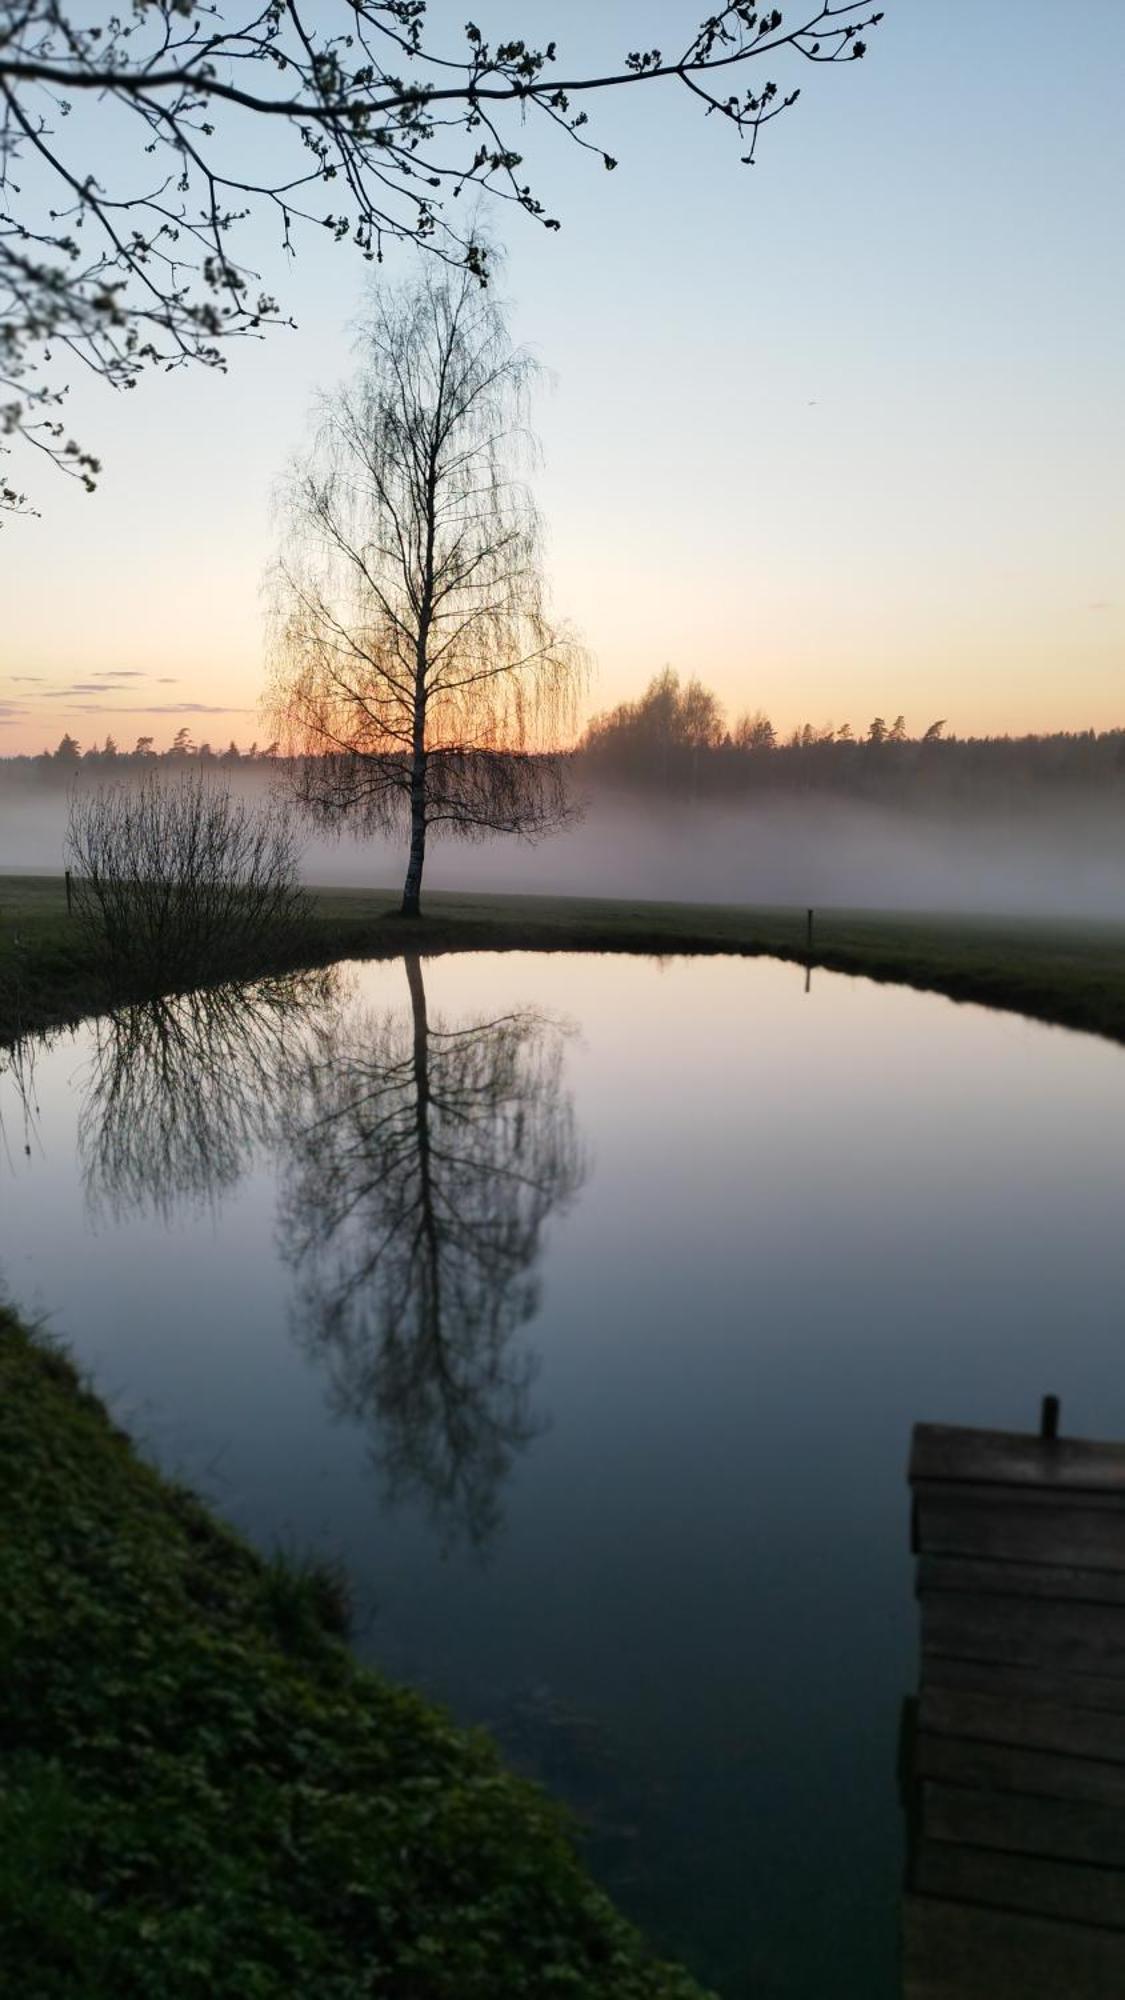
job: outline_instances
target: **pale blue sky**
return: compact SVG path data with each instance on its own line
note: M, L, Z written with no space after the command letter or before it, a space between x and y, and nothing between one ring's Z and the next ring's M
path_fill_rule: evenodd
M673 86L610 94L590 106L596 134L621 161L615 175L544 132L527 134L530 176L564 226L557 236L508 211L499 212L516 333L533 346L554 379L538 410L546 463L539 481L556 607L580 627L598 662L592 707L630 695L666 662L711 681L733 709L765 705L780 726L904 713L919 728L943 714L961 731L1124 722L1125 316L1120 190L1125 183L1125 16L1107 0L1065 16L1044 1L890 0L866 61L836 71L803 69L801 102L764 137L758 166L741 169L732 136ZM271 551L270 488L301 435L311 395L343 370L363 277L356 257L311 239L287 278L265 232L260 256L301 329L232 355L231 376L155 379L127 398L84 387L73 413L108 461L95 499L39 479L45 521L8 523L0 537L5 612L0 640L0 695L30 704L0 738L7 747L56 739L65 721L80 736L170 734L180 718L125 707L195 701L223 712L190 718L199 737L253 736L262 677L261 573ZM698 18L700 0L660 0L658 5L494 3L477 16L558 38L568 68L645 43L675 48ZM134 694L44 695L116 668L172 679ZM433 7L458 27L465 10Z

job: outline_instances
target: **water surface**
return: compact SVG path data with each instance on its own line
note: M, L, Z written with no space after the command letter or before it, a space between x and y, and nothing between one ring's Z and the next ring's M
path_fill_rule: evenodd
M365 1655L496 1729L513 1758L577 1807L595 1869L656 1940L728 1995L893 1998L903 1843L894 1772L900 1706L917 1675L904 1465L914 1420L1030 1426L1045 1389L1061 1394L1067 1431L1124 1435L1125 1061L1113 1046L941 999L827 975L761 961L487 955L341 968L335 987L281 1008L267 994L90 1025L37 1050L28 1120L10 1075L0 1080L0 1270L23 1310L46 1313L134 1435L263 1545L322 1549L345 1559L357 1586Z

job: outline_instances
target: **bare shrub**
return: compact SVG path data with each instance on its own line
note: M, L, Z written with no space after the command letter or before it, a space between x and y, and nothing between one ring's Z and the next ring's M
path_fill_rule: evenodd
M257 969L298 949L308 902L297 881L298 849L289 816L276 804L249 804L193 772L170 784L153 775L138 785L109 786L71 800L66 856L73 871L76 915L116 988L151 992L177 990Z

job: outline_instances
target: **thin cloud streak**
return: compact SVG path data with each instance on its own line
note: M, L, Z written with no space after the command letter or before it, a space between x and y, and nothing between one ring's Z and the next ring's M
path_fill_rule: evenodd
M74 702L73 709L74 714L120 716L196 715L252 715L257 712L252 706L216 705L191 702L183 702L153 705L112 705L104 703L92 703Z

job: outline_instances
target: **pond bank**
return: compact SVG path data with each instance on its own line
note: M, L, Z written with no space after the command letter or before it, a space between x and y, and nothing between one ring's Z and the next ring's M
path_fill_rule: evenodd
M560 1992L606 2000L702 2000L689 1975L659 1964L582 1870L562 1816L538 1790L505 1772L487 1739L455 1728L441 1712L361 1667L324 1621L340 1608L340 1590L322 1577L259 1558L192 1496L144 1464L63 1356L0 1308L0 1768L0 1939L12 1989L54 2000L179 2000L205 1993L219 2000L412 1996L412 2000L479 2000Z
M604 899L432 893L420 921L408 923L398 916L391 890L314 890L314 909L300 959L302 965L326 964L336 959L397 956L407 946L424 953L510 950L763 955L923 989L1125 1042L1125 923L1104 921L833 910L815 912L811 954L804 909L622 901ZM0 875L0 1042L80 1019L106 1006L107 996L67 917L62 877ZM291 955L285 964L262 964L261 974L294 968Z

